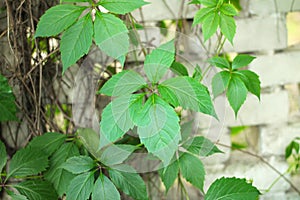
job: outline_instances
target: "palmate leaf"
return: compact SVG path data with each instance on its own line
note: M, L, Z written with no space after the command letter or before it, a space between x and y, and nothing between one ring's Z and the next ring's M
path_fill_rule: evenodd
M16 118L17 109L15 103L15 97L10 86L9 86L8 82L6 78L0 74L0 107L1 113L0 118L0 122L5 121L18 120L17 116Z
M198 136L193 138L192 138L187 141L183 144L183 147L189 151L189 152L200 156L204 156L206 157L216 153L222 153L222 151L213 143L209 140L206 138L202 136Z
M170 41L164 44L153 50L150 54L146 56L144 64L144 69L147 76L152 83L157 83L165 74L172 64L174 60L175 49L174 42L173 40Z
M61 2L70 2L74 3L79 2L89 2L89 0L61 0Z
M143 6L144 5L148 4L148 3L142 0L101 0L99 3L99 4L108 10L113 13L120 14L125 14L130 12L134 10Z
M13 177L20 176L22 177L25 176L35 175L45 170L48 165L48 155L47 155L39 149L28 147L27 148L21 149L17 151L15 155L11 159L9 172L7 176L8 177L15 176Z
M123 71L113 76L108 80L100 90L99 92L108 96L119 96L123 95L130 94L142 88L147 84L143 78L142 76L135 72L130 70L123 70Z
M235 16L238 14L237 10L235 8L232 4L224 3L220 8L220 12L224 14L224 15Z
M238 69L242 67L246 66L252 62L255 58L255 57L248 55L244 54L240 54L238 55L234 58L234 59L232 63L232 69Z
M65 144L64 144L51 156L50 161L50 167L48 171L44 174L45 179L52 183L55 189L60 197L66 192L71 180L76 176L74 175L62 168L60 166L70 157L79 155L79 151L77 146L75 144L71 143L67 143Z
M203 192L203 188L205 176L205 172L204 167L200 159L188 153L183 153L180 157L178 163L179 161L179 165L180 171L183 177L194 186L198 188Z
M113 183L121 190L126 194L129 195L135 199L143 200L147 200L148 198L145 184L142 178L136 173L132 167L126 165L126 169L128 169L127 171L123 171L114 169L110 169L109 172L110 177Z
M71 181L66 194L66 200L85 200L89 199L91 193L92 193L94 182L94 172L88 172L90 173L85 173L78 175Z
M0 173L1 173L3 169L6 164L7 160L7 155L6 148L2 141L0 141Z
M125 61L125 55L128 51L129 45L129 41L128 30L122 20L111 14L102 13L97 11L96 16L95 14L94 29L94 36L96 44L98 45L100 49L108 55L114 58L119 60L122 66L124 66L123 65Z
M207 15L203 21L202 27L204 39L204 41L206 41L216 32L220 22L220 17L218 13L219 12L214 11L207 14Z
M237 76L233 74L229 82L228 89L227 93L226 94L229 102L231 106L235 113L236 118L237 116L237 114L240 108L246 99L248 90L243 81Z
M79 128L77 131L78 137L84 146L95 158L99 158L100 154L99 147L99 133L94 130L91 128Z
M218 3L219 0L199 0L201 3L202 4L205 6L210 7L216 7Z
M260 193L255 187L248 183L247 183L245 179L231 178L227 178L221 177L223 178L218 179L214 182L213 183L208 190L205 196L205 200L217 200L215 199L226 200L228 199L233 200L242 200L240 199L247 200L257 200Z
M208 7L206 8L202 8L197 11L193 20L193 26L197 25L198 24L203 23L203 22L207 16L211 13L215 13L215 8Z
M222 71L216 74L215 74L212 80L212 89L214 97L216 97L224 92L228 87L231 75L230 72L226 71Z
M216 57L218 56L214 57L213 57L207 60L209 61L206 62L210 63L213 66L215 66L221 69L228 69L230 68L230 64L227 59L226 59L222 57Z
M20 193L21 194L25 196L30 200L53 200L58 198L58 196L55 190L51 184L50 182L39 180L27 180L29 181L25 181L13 186L13 187L17 189Z
M119 193L117 189L113 183L104 175L100 175L96 182L95 183L92 194L92 199L95 200L120 200L121 198Z
M106 106L102 113L102 119L100 123L101 133L100 148L101 148L111 142L115 142L115 141L123 136L128 130L133 128L135 124L132 117L132 109L135 110L135 105L141 105L143 100L144 94L134 94L128 95L121 96L112 101L111 103Z
M246 86L249 92L250 92L256 96L257 96L258 99L260 99L260 92L261 90L259 76L255 73L249 70L241 70L234 73L239 75L239 76Z
M51 8L47 10L45 14L40 18L35 35L35 37L43 37L54 36L62 32L73 24L75 23L75 22L84 10L87 7L83 7L67 4L63 4L65 5L58 5Z
M158 96L154 94L149 97L149 98L145 104L144 108L147 114L145 117L149 119L149 123L143 126L139 126L137 131L140 139L142 144L144 144L148 151L156 156L161 160L162 160L165 166L169 163L174 154L178 147L178 144L181 138L180 133L179 119L176 113L173 108Z
M176 75L181 76L187 76L189 75L187 70L185 66L182 64L178 62L173 62L170 68L172 72L174 72Z
M223 35L228 39L231 44L233 44L233 39L235 35L236 31L236 24L234 18L231 16L223 15L225 14L221 13L220 22L220 28Z
M172 162L166 167L159 171L160 176L166 188L166 192L168 192L170 188L171 188L175 181L178 176L179 171L179 167L178 160L176 160Z
M61 54L63 66L63 71L66 71L67 68L76 63L76 61L84 55L87 54L92 44L93 30L93 26L92 19L90 14L87 14L87 15L81 18L73 25L64 32L62 36L60 50L61 50Z
M96 167L96 163L88 156L73 156L75 157L68 158L65 163L62 164L61 167L70 172L74 174L78 174L90 171L92 169L95 167Z
M34 137L32 141L28 144L31 148L36 148L43 152L47 155L49 156L55 152L64 142L67 137L66 135L58 133L52 132L54 133L46 133L41 136Z
M7 194L11 197L12 200L27 200L29 199L25 196L20 194L16 194L13 192L9 190L5 190Z
M176 107L181 106L186 109L189 109L207 114L217 118L209 93L206 87L194 79L190 77L186 77L180 76L182 77L177 77L169 79L161 83L158 87L159 92L164 100Z

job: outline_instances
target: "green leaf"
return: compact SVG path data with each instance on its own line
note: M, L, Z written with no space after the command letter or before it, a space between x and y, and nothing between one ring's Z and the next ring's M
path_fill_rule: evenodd
M128 30L122 20L111 14L108 14L97 12L95 17L94 26L94 36L96 44L98 45L100 49L108 55L120 61L122 66L124 66L123 65L125 61L125 55L128 51L129 45L129 41Z
M229 64L228 60L222 57L212 57L214 58L210 58L207 62L211 64L213 66L215 66L222 69L228 69L230 68L230 64Z
M194 26L198 24L203 23L203 22L208 15L214 13L215 13L215 8L207 7L209 8L202 8L197 11L193 20L193 22L192 26Z
M123 70L123 71L111 77L104 85L100 90L99 92L108 96L119 96L127 94L130 94L142 88L147 84L144 79L144 78L139 75L139 74L133 71L129 70Z
M31 148L36 148L43 152L47 155L49 156L53 154L64 142L67 137L66 135L58 133L52 132L48 133L46 133L41 136L34 137L32 141L28 144Z
M138 147L131 145L121 144L119 145L112 145L108 147L104 150L103 151L100 157L99 161L107 166L111 166L115 165L120 164L126 160Z
M142 1L144 0L102 0L98 3L102 6L108 10L113 13L120 14L125 14L131 12L136 9L141 7L144 5L148 4L149 3Z
M12 200L28 200L26 196L20 194L16 194L9 190L6 190L6 193L10 196Z
M51 156L50 161L50 167L48 171L44 174L45 179L52 183L55 189L60 197L65 193L66 193L68 185L69 185L71 180L76 176L74 175L60 167L69 157L75 156L79 155L79 151L76 145L72 143L67 143L65 144L64 144Z
M184 141L188 139L191 135L193 131L192 128L193 130L193 120L189 121L181 125L181 129L182 141Z
M115 186L106 176L102 175L101 174L95 183L92 194L92 199L95 200L120 200L121 198L119 193Z
M226 71L222 71L216 74L215 74L212 80L212 89L214 97L216 97L224 92L228 87L230 79L230 72Z
M203 6L212 7L216 7L218 3L219 0L200 0L201 4L205 5Z
M229 83L228 89L226 94L229 102L231 106L235 113L235 115L237 118L237 114L240 108L246 99L248 90L243 81L237 76L232 76Z
M185 66L182 64L178 62L176 62L174 61L171 66L170 68L172 72L174 72L176 75L181 76L187 76L189 75L187 70Z
M77 132L78 136L78 137L84 146L93 156L97 158L100 156L99 145L99 133L90 128L79 128Z
M226 3L224 3L220 8L220 12L224 14L224 15L235 16L238 14L238 13L234 6L230 4Z
M89 199L90 195L91 194L93 190L94 180L94 172L89 172L91 173L85 173L78 175L71 181L66 194L66 200L85 200Z
M1 173L3 169L6 164L7 160L7 155L6 148L3 142L1 140L0 142L0 173Z
M43 37L54 36L62 32L73 24L75 23L75 22L86 8L68 4L64 4L62 5L58 5L51 8L47 10L45 14L40 18L35 35L35 37Z
M200 82L202 79L203 78L202 71L199 65L197 64L194 70L193 76L192 76L196 81Z
M175 49L174 42L173 40L170 41L164 44L153 50L150 54L146 56L145 60L144 65L145 72L147 76L152 83L156 83L164 76L167 71L167 70L172 64L174 60Z
M249 55L243 54L239 54L239 55L235 57L232 63L232 69L238 69L242 67L246 66L252 62L255 58L255 57Z
M90 157L86 156L73 156L75 157L68 158L65 163L62 164L61 167L70 172L74 174L78 174L90 171L92 169L97 166L96 165L96 164Z
M6 78L0 74L0 107L1 113L0 118L0 122L16 120L18 120L17 116L16 118L17 109L15 103L15 97L10 86L9 86L8 82Z
M70 2L74 3L79 2L89 2L89 0L61 0L61 2Z
M178 161L176 160L172 162L170 162L172 163L158 172L160 172L160 176L166 188L166 193L167 193L174 183L177 177L178 177L179 169Z
M149 152L153 154L163 161L165 165L169 163L174 154L178 147L179 140L181 139L180 132L179 119L176 113L172 107L155 94L149 97L149 98L145 104L145 106L147 109L147 118L150 118L150 122L143 126L139 126L137 131L141 141L145 146Z
M202 136L198 136L188 140L188 141L183 144L183 147L192 153L200 156L204 156L206 157L212 155L216 153L222 153L222 151L213 143L209 140L206 138Z
M190 77L176 77L167 80L161 83L158 87L158 89L163 99L171 104L176 107L181 106L186 109L190 109L195 111L199 111L203 113L208 114L216 118L217 118L212 102L210 95L206 87L194 79Z
M110 177L113 183L121 190L126 194L134 198L135 199L143 200L147 200L148 198L145 184L143 180L137 173L133 173L124 171L119 171L114 169L110 169L109 172ZM130 168L132 167L126 166L129 167L130 171L134 171L135 170Z
M294 141L291 141L289 145L286 147L285 152L285 158L288 159L292 154L293 150L296 145L294 144L296 144L300 145Z
M260 92L261 90L259 76L255 73L249 70L241 70L234 73L241 75L239 76L246 86L249 92L250 92L256 96L260 99Z
M205 17L203 21L202 28L204 39L204 41L206 41L215 33L216 33L218 27L220 22L220 17L218 13L218 12L215 11L213 12L208 13L206 17Z
M25 196L30 200L51 200L58 199L58 196L55 190L51 184L49 182L40 180L29 180L22 182L12 186L17 189L19 193Z
M22 149L18 150L14 156L13 156L11 161L10 163L9 172L7 177L15 176L19 176L23 177L33 175L35 175L45 170L48 165L48 156L45 154L39 149L27 147L27 148Z
M225 15L222 13L221 12L220 23L220 27L221 31L226 38L228 39L231 44L233 44L233 39L235 35L236 31L236 24L234 18L230 16Z
M183 177L194 186L198 188L202 191L203 191L204 180L205 176L205 172L204 167L202 163L199 158L187 153L183 153L180 157L179 159L179 163L180 171Z
M61 54L63 66L63 71L66 71L67 68L76 63L76 61L84 55L87 54L92 44L93 30L93 26L92 19L90 14L87 14L87 15L78 20L78 21L64 32L62 36L60 50L61 50Z
M233 200L242 200L240 199L247 200L257 200L260 193L256 188L251 185L251 184L247 183L245 179L231 178L226 178L222 177L222 178L216 180L210 187L207 192L205 196L205 200L217 200L215 199L226 200L228 199Z
M201 1L199 0L190 0L192 1L188 3L190 4L201 4Z
M134 94L128 95L121 96L115 99L109 104L105 108L102 113L102 119L100 123L101 130L101 134L100 147L101 148L111 142L114 142L118 139L122 137L128 130L134 128L134 123L131 112L131 109L134 108L136 103L139 104L140 100L143 98L144 94Z

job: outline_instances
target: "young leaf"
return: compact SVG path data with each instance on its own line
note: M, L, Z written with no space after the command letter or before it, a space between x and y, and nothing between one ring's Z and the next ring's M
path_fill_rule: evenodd
M237 76L232 76L229 83L228 89L226 94L229 102L231 106L235 113L235 116L237 116L237 114L241 106L244 102L247 96L247 93L248 91L243 81Z
M224 3L220 8L220 12L224 14L224 15L235 16L238 14L238 13L234 6L230 4L226 3Z
M144 106L148 108L147 114L150 119L150 122L144 126L139 126L137 130L141 141L145 146L147 148L148 152L152 153L156 156L162 160L165 165L169 163L170 160L173 156L177 148L180 138L180 132L179 119L176 113L172 107L164 101L157 95L153 94L154 95L150 96Z
M48 156L45 154L39 149L27 147L27 148L22 149L18 150L14 156L13 156L11 161L10 163L9 172L7 177L16 176L26 176L35 175L45 170L48 165Z
M228 69L230 68L230 64L229 64L228 60L222 57L212 57L214 58L210 58L207 62L211 64L213 66L215 66L222 69Z
M178 62L173 62L170 68L172 72L174 72L176 75L181 76L187 76L189 75L187 70L185 66L182 64Z
M147 84L145 81L143 77L142 77L137 73L133 71L129 70L123 70L123 71L111 77L104 85L100 90L99 92L108 96L119 96L123 95L130 94L142 88Z
M204 39L204 41L206 41L216 32L220 22L220 17L218 13L219 12L214 11L207 14L207 15L203 21L202 27Z
M68 158L66 162L61 165L61 168L63 168L68 171L74 174L78 174L90 171L92 169L97 165L95 163L90 157L86 156L73 156L75 157Z
M252 62L255 58L255 57L249 55L243 54L239 54L241 55L236 56L233 61L232 64L232 69L236 69L246 66Z
M30 200L51 200L58 199L58 196L55 190L51 184L49 182L40 180L29 180L22 182L12 186L17 189L19 193L25 196Z
M209 93L206 87L194 79L190 77L176 77L167 80L161 83L158 87L158 89L163 99L171 104L176 107L181 106L186 109L190 109L195 111L199 111L217 118L215 112Z
M92 19L90 14L87 14L87 15L78 20L78 21L63 33L61 41L61 47L60 47L63 66L63 71L66 71L67 68L76 63L76 61L84 55L88 53L89 49L92 44L93 30L93 26Z
M92 193L94 182L94 172L89 172L91 173L84 173L77 176L71 181L66 194L66 200L85 200L89 199L91 193Z
M212 80L212 89L214 97L216 97L224 92L228 87L230 79L230 72L226 71L222 71L216 74L215 75Z
M44 174L45 179L52 183L55 189L60 197L65 193L66 193L68 185L69 185L71 180L76 176L74 175L60 167L69 157L75 156L79 155L79 151L76 145L72 143L67 143L65 144L64 144L51 156L50 161L50 167L48 171Z
M120 164L128 158L138 147L131 145L122 144L118 145L113 145L108 147L104 150L103 151L99 159L101 162L107 166L111 166L115 165Z
M0 118L0 122L18 120L17 116L16 118L17 109L15 103L15 97L10 86L9 86L8 82L6 78L0 74L0 107L1 113Z
M147 200L148 198L145 184L142 178L136 173L129 172L123 171L119 171L114 169L110 169L109 172L110 177L113 183L121 190L126 194L129 195L135 199L143 200ZM129 170L134 172L134 169ZM132 167L126 166L130 168Z
M193 20L193 24L192 25L194 26L198 24L203 23L203 22L208 15L212 13L215 13L215 8L207 7L209 8L202 8L196 12L195 16Z
M218 3L218 0L200 0L201 4L205 5L203 6L212 7L216 7Z
M222 13L221 12L220 23L220 29L223 35L228 39L231 44L233 44L233 39L235 35L236 31L236 24L234 18L230 16L225 15Z
M192 153L200 156L204 156L206 157L212 155L216 153L222 153L222 151L209 140L206 138L202 136L198 136L188 140L188 141L183 144L183 147Z
M179 167L178 162L176 159L175 161L171 162L172 163L158 172L160 172L160 176L166 188L166 193L167 193L174 183L174 182L178 176L179 171Z
M194 70L193 76L192 76L196 81L200 82L202 79L203 78L202 71L199 65L197 64Z
M136 9L141 7L144 5L148 4L149 3L142 1L144 0L102 0L98 3L102 6L111 12L117 14L125 14L131 12Z
M152 83L157 83L165 74L168 68L170 67L174 60L175 49L174 42L173 40L170 41L164 44L153 50L150 54L146 56L145 60L144 65L145 72L147 76Z
M245 179L231 178L226 178L222 177L221 179L217 179L210 187L207 192L205 196L205 200L227 199L236 200L242 200L240 199L247 200L257 200L260 193L255 187L248 183L247 183Z
M35 37L43 37L54 36L62 32L73 24L75 23L75 22L81 14L86 8L68 4L61 4L63 5L58 5L51 8L47 10L45 14L40 18L35 35Z
M92 194L92 199L95 200L121 200L120 195L114 184L105 176L101 174L95 183Z
M101 129L101 135L102 137L100 141L100 148L104 147L109 142L113 142L122 137L128 130L133 128L134 126L134 122L131 116L131 109L135 106L135 102L139 104L139 99L143 98L144 94L133 94L131 95L127 95L121 96L115 99L109 104L106 106L102 113L102 119L100 123ZM105 140L103 139L105 136Z
M98 45L100 49L108 55L120 61L122 66L124 66L123 65L125 61L125 55L128 51L129 45L129 41L128 30L122 20L111 14L101 13L102 12L97 12L95 17L94 26L94 36L96 44Z
M6 164L7 160L7 155L6 148L2 141L0 141L0 173L1 173L3 169Z
M32 148L36 148L43 152L47 155L49 156L53 154L64 142L67 136L63 134L52 132L54 133L45 133L45 134L41 136L35 137L33 139L28 145Z
M257 96L258 99L260 99L260 92L261 90L259 76L255 73L249 70L241 70L234 73L241 75L239 76L246 86L249 92L250 92L256 96Z
M183 153L180 157L179 159L179 163L180 171L183 177L189 182L196 187L203 191L204 180L205 176L205 172L204 167L200 159L188 153Z

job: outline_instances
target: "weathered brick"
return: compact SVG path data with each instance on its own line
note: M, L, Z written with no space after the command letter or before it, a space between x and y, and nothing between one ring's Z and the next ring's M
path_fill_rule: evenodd
M286 51L286 52L275 54L276 55L257 56L257 59L254 60L250 66L250 69L257 73L260 77L261 82L261 86L264 87L276 85L283 85L289 83L300 83L300 72L299 68L300 58L300 51Z
M285 12L283 13L294 11L299 11L300 9L300 1L298 0L252 0L250 1L249 2L249 11L251 14L258 15L267 15L272 13L281 12Z

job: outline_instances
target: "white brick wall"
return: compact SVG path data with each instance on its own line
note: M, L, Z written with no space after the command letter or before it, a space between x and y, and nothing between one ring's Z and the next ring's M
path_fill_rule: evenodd
M300 9L300 1L298 0L297 0L253 0L249 1L249 10L251 14L260 15L266 15L277 12L282 12L299 11ZM294 1L294 5L292 7L293 2ZM277 3L277 7L276 9L276 5Z

